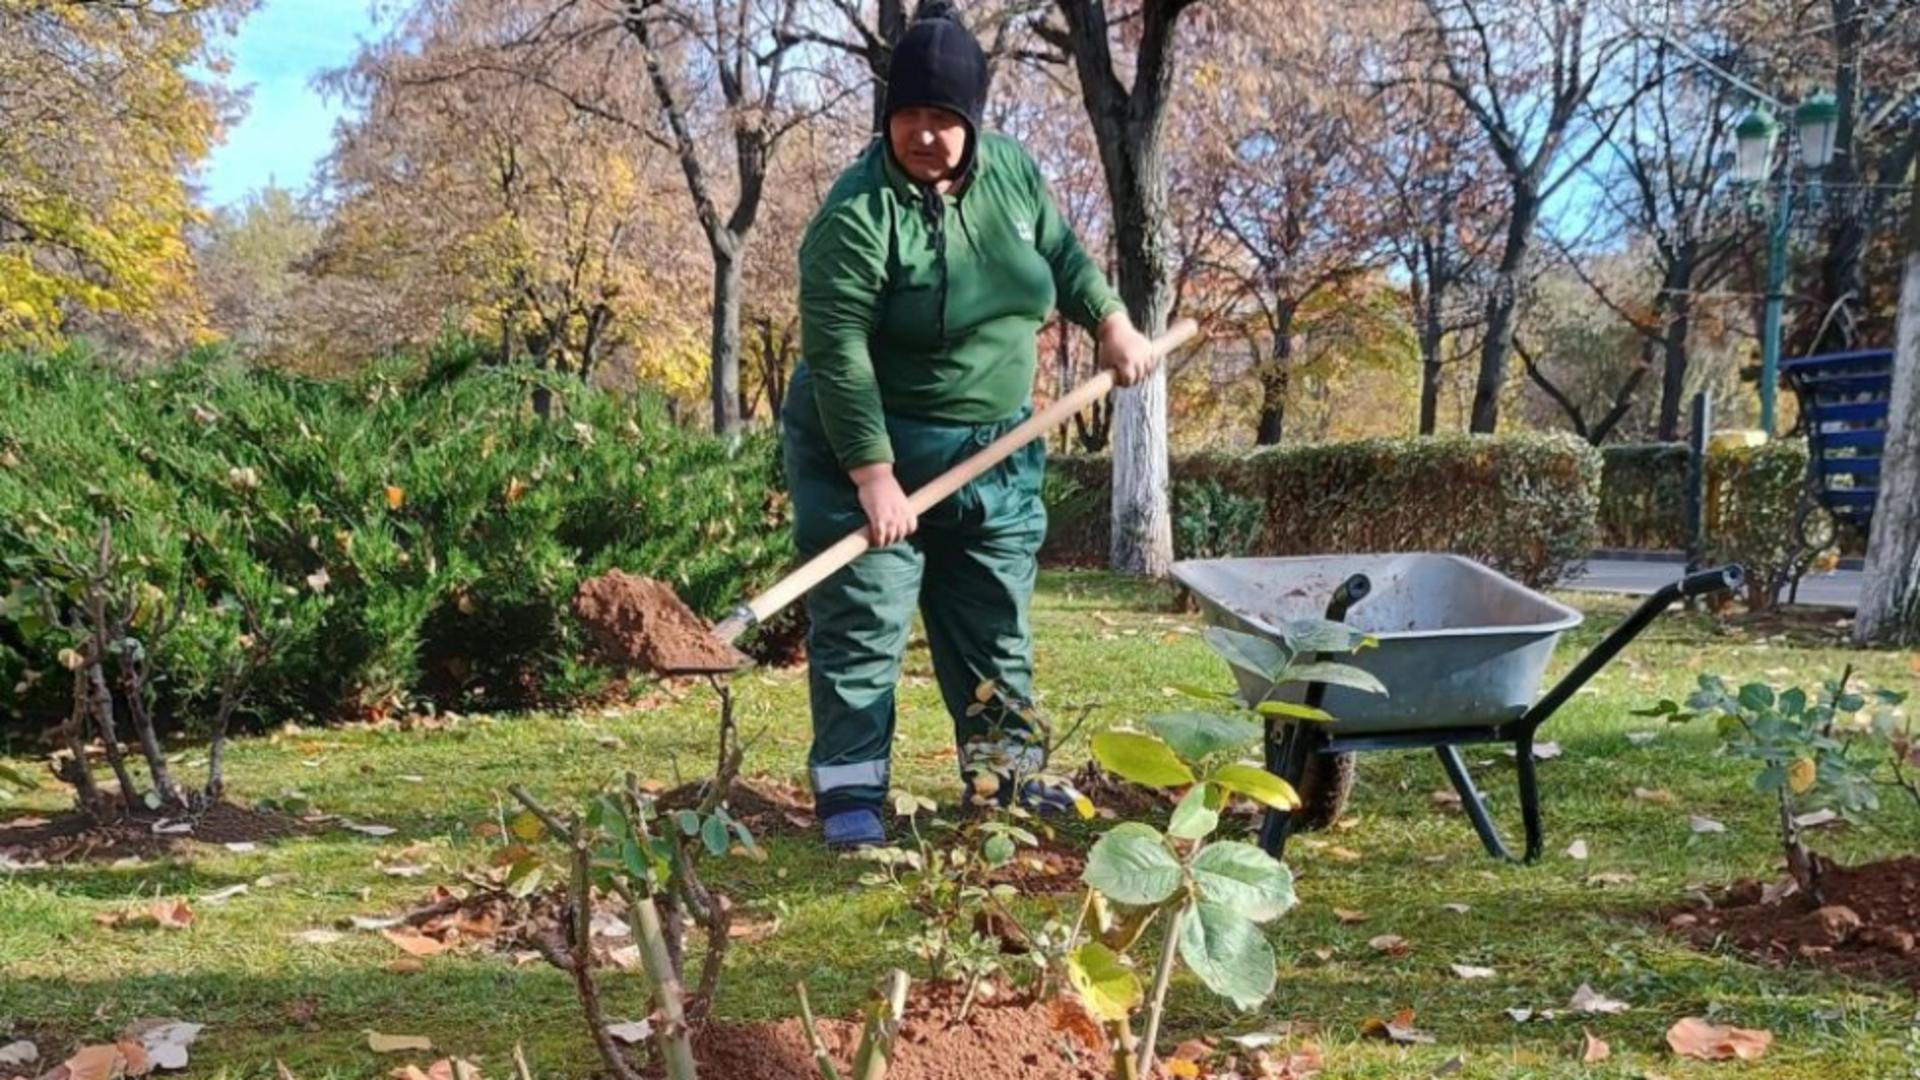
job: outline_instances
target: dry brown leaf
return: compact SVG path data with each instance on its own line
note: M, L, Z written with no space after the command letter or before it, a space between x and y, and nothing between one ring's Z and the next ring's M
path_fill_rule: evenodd
M77 1052L63 1063L69 1080L109 1080L124 1075L127 1063L120 1047L114 1044L96 1044L81 1047Z
M386 971L396 974L415 974L424 970L424 962L416 957L409 956L395 959L384 965Z
M1672 793L1664 789L1651 789L1640 787L1636 787L1633 792L1634 798L1658 805L1670 805L1675 801Z
M1063 994L1052 999L1048 1006L1050 1024L1054 1030L1066 1033L1095 1057L1105 1057L1109 1051L1109 1042L1104 1028L1100 1022L1075 995Z
M409 930L399 930L388 929L380 931L381 935L403 951L414 957L426 957L439 954L449 948L445 943Z
M1406 955L1410 950L1411 946L1403 937L1391 934L1383 934L1369 940L1368 945L1376 951L1389 956L1398 957Z
M377 1053L390 1053L412 1051L431 1051L433 1047L430 1039L424 1036L384 1034L376 1031L367 1031L368 1048Z
M1369 917L1366 913L1354 910L1334 908L1333 913L1339 923L1347 925L1355 925L1366 922Z
M731 940L752 944L766 940L778 932L782 925L781 919L775 918L764 922L744 921L734 922L729 925L728 936Z
M1325 852L1330 858L1344 862L1359 862L1363 857L1360 853L1338 845L1326 847Z
M1583 1028L1584 1041L1581 1059L1584 1064L1596 1064L1606 1061L1610 1057L1611 1051L1608 1043L1592 1034L1592 1032Z
M145 1047L136 1041L123 1039L115 1044L124 1061L124 1067L122 1075L132 1077L144 1076L151 1072L153 1067L151 1057Z
M1415 1010L1409 1008L1400 1010L1391 1021L1373 1017L1363 1023L1362 1032L1364 1036L1383 1039L1399 1044L1429 1044L1435 1041L1434 1037L1414 1027Z
M1462 807L1462 798L1457 792L1450 789L1439 789L1430 793L1429 800L1430 804L1436 808L1449 809Z
M1716 1025L1698 1017L1688 1017L1677 1022L1666 1032L1666 1041L1675 1054L1707 1061L1735 1059L1756 1060L1765 1054L1774 1040L1771 1031Z
M1202 1075L1200 1065L1191 1059L1172 1058L1162 1062L1162 1069L1168 1076L1178 1078L1182 1080L1197 1080Z
M1315 1042L1305 1042L1295 1051L1282 1060L1275 1061L1264 1054L1256 1055L1253 1076L1259 1080L1309 1080L1320 1072L1323 1066L1323 1056L1320 1047Z

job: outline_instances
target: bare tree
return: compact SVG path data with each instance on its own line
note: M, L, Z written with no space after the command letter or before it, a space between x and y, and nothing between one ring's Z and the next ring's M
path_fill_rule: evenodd
M1385 240L1407 276L1406 299L1415 325L1421 371L1419 434L1435 434L1442 377L1458 337L1480 324L1481 314L1473 293L1496 232L1500 213L1498 167L1487 152L1485 138L1478 124L1449 92L1428 82L1416 80L1383 89L1381 105L1387 116L1384 136L1362 147L1376 156L1376 167L1383 180L1383 201L1397 225L1385 231Z
M1120 292L1137 326L1151 336L1165 331L1174 299L1172 246L1166 225L1168 180L1164 138L1168 104L1173 92L1178 22L1194 0L1146 0L1125 20L1109 14L1104 0L1055 0L1065 25L1035 24L1042 38L1073 57L1086 112L1095 134L1111 203ZM1163 577L1173 562L1167 453L1167 381L1164 367L1141 386L1116 392L1113 419L1114 473L1110 559L1115 570ZM1118 64L1114 46L1127 40L1135 43L1131 66ZM1130 67L1131 83L1122 75Z
M1507 180L1508 205L1501 251L1485 300L1485 325L1470 427L1476 433L1496 430L1515 318L1542 209L1592 159L1626 111L1634 89L1622 86L1612 62L1631 39L1625 28L1609 27L1592 0L1425 0L1429 19L1420 36L1430 45L1431 79L1452 93L1481 126ZM1576 139L1581 122L1590 122L1595 130L1583 144Z
M1855 624L1855 642L1865 645L1878 641L1901 644L1920 642L1920 170L1911 180L1911 198L1904 247L1904 264L1898 313L1893 386L1878 496L1869 540L1864 589Z

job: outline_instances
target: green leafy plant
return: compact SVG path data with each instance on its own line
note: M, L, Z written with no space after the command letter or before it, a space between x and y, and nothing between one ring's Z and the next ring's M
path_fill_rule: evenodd
M1261 532L1265 510L1258 497L1233 493L1211 478L1184 485L1176 494L1173 527L1176 550L1186 558L1214 558L1243 555L1251 551Z
M1105 1024L1114 1045L1114 1074L1121 1078L1150 1077L1166 993L1176 962L1184 964L1208 989L1245 1010L1264 1002L1276 982L1276 956L1260 928L1295 905L1293 878L1286 866L1254 845L1215 837L1230 800L1242 797L1278 811L1296 809L1300 799L1288 783L1242 755L1262 739L1261 715L1324 721L1325 712L1276 698L1287 684L1318 681L1384 693L1378 681L1361 669L1320 658L1322 653L1346 653L1370 643L1368 637L1342 624L1308 619L1287 625L1279 641L1212 627L1205 638L1221 659L1267 686L1259 698L1183 687L1210 708L1150 716L1145 731L1109 730L1092 737L1093 756L1109 772L1150 788L1185 789L1163 830L1141 822L1122 823L1102 835L1090 851L1084 875L1095 925L1091 939L1073 949L1066 966L1067 979L1086 1009ZM1135 970L1129 952L1156 919L1164 922L1159 959L1149 986ZM1135 1048L1130 1037L1130 1018L1144 1006L1146 1030Z
M661 808L630 773L623 786L593 795L580 812L563 818L546 809L520 784L507 789L526 811L509 825L510 842L497 859L507 866L506 890L517 897L530 895L552 876L565 873L565 941L535 940L548 962L571 975L587 1021L605 1063L618 1080L638 1080L638 1075L610 1034L594 975L592 920L595 894L619 896L651 986L657 1013L656 1033L670 1080L693 1080L692 1032L708 1017L731 938L733 903L704 884L700 862L738 851L755 858L763 857L747 825L732 817L724 803L741 762L731 691L723 679L710 680L720 703L718 771L696 806L674 810ZM694 991L686 991L685 931L694 924L704 932L706 947ZM567 862L556 867L533 845L548 834L561 839L567 851Z
M1751 682L1734 689L1719 675L1703 675L1684 707L1668 698L1635 714L1682 722L1710 716L1728 754L1756 762L1755 790L1774 797L1780 838L1790 872L1801 891L1817 904L1824 903L1821 858L1807 849L1798 817L1812 809L1831 809L1852 820L1879 808L1878 788L1889 783L1916 795L1906 772L1911 756L1911 727L1903 727L1898 709L1907 695L1887 689L1859 692L1851 689L1852 671L1849 667L1838 680L1829 680L1812 692L1798 687L1780 691L1765 682Z

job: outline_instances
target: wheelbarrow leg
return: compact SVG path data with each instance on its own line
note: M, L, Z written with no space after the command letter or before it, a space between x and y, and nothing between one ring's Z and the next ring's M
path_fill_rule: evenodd
M1450 781L1461 798L1463 808L1487 851L1495 857L1514 862L1533 863L1542 855L1543 833L1541 808L1531 732L1516 739L1518 785L1525 840L1524 855L1517 859L1506 846L1480 793L1467 770L1456 746L1441 746L1435 748Z
M1452 784L1462 801L1462 807L1485 848L1492 856L1510 861L1517 861L1502 840L1488 810L1483 797L1468 772L1457 748L1451 745L1435 747L1436 753Z
M1269 732L1266 744L1266 768L1297 789L1304 775L1311 756L1316 752L1321 741L1303 722L1285 724L1279 739L1274 739L1272 732L1273 721L1269 721ZM1294 813L1269 808L1263 815L1258 839L1261 849L1276 859L1281 858L1294 821Z

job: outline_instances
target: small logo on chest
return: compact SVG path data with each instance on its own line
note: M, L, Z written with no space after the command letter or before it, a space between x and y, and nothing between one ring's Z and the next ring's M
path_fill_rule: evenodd
M1031 243L1034 239L1034 230L1031 224L1022 222L1015 224L1015 232L1021 241Z

